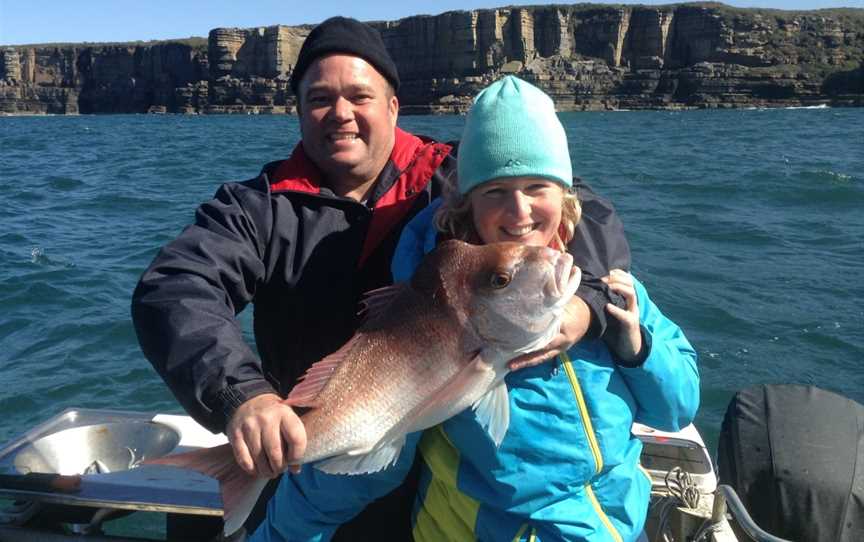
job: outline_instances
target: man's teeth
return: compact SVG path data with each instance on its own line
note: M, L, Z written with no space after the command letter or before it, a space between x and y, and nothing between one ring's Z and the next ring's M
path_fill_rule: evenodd
M504 230L508 235L515 236L520 236L525 235L529 233L535 229L535 225L532 224L524 226L515 228L504 228Z
M348 140L353 140L357 138L357 134L333 134L330 136L331 140L337 141Z

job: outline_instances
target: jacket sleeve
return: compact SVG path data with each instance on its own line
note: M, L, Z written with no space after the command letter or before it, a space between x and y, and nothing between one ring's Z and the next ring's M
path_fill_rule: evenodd
M648 353L643 364L637 367L618 367L637 403L635 421L665 431L678 431L692 422L698 408L700 398L698 369L696 364L697 354L678 326L663 315L650 299L644 286L634 279L638 300L643 339L647 340Z
M330 540L338 527L347 522L362 511L368 504L392 491L401 484L411 469L417 446L422 432L407 435L406 442L395 464L377 473L361 475L334 475L325 473L309 465L304 466L299 474L287 474L282 477L275 493L268 503L266 518L253 534L248 542L263 542L292 541L317 542Z
M433 224L434 215L443 201L439 198L434 200L423 210L415 216L403 230L398 242L391 264L391 270L394 282L400 282L409 280L425 255L433 250L436 246L438 233Z
M200 206L196 213L195 222L159 252L150 266L143 274L133 294L131 311L136 332L143 352L181 404L194 419L213 432L224 431L227 419L239 405L255 395L275 391L263 375L260 361L242 336L241 328L235 317L255 295L255 289L266 273L262 258L271 223L269 201L265 184L258 188L243 183L223 185L212 200Z
M574 237L568 245L568 252L573 256L575 265L579 266L583 274L582 282L576 294L586 302L591 313L591 325L587 334L588 338L604 337L610 345L614 345L620 329L614 319L608 320L605 307L608 302L623 308L625 306L623 298L611 290L600 279L609 274L610 270L615 268L629 270L631 261L629 245L626 238L623 225L611 203L593 192L587 184L576 178L574 184L582 209L581 219L577 226ZM608 328L610 332L609 337L605 336Z

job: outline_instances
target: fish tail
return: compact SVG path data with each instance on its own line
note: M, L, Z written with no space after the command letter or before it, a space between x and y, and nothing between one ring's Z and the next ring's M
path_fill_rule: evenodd
M252 510L269 479L251 476L242 470L236 462L230 444L224 444L219 446L182 453L145 461L144 464L152 464L173 466L192 470L216 479L219 483L223 506L224 534L230 535L242 527Z

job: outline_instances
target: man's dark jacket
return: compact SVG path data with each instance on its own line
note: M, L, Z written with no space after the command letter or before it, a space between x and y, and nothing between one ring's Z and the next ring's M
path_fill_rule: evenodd
M439 194L446 179L455 174L454 146L421 138L397 129L394 150L365 203L337 196L323 184L320 171L309 161L300 142L289 159L268 164L255 179L221 186L212 200L199 206L194 223L161 250L141 278L132 298L132 316L142 350L190 416L213 432L222 432L236 408L250 398L270 391L285 396L310 365L338 349L358 328L357 305L362 293L391 283L390 261L401 231L407 222ZM605 304L613 297L599 278L615 267L629 268L629 249L620 222L611 205L583 185L577 184L584 213L568 250L583 271L583 283L576 294L586 300L592 313L592 333L596 335L605 330ZM252 301L254 308L254 332L258 355L245 341L235 316Z

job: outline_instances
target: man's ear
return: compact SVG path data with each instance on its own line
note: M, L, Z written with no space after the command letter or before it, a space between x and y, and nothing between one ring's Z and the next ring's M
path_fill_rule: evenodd
M398 98L394 95L389 99L388 109L393 120L392 121L393 126L395 127L397 123L399 110L399 103Z

